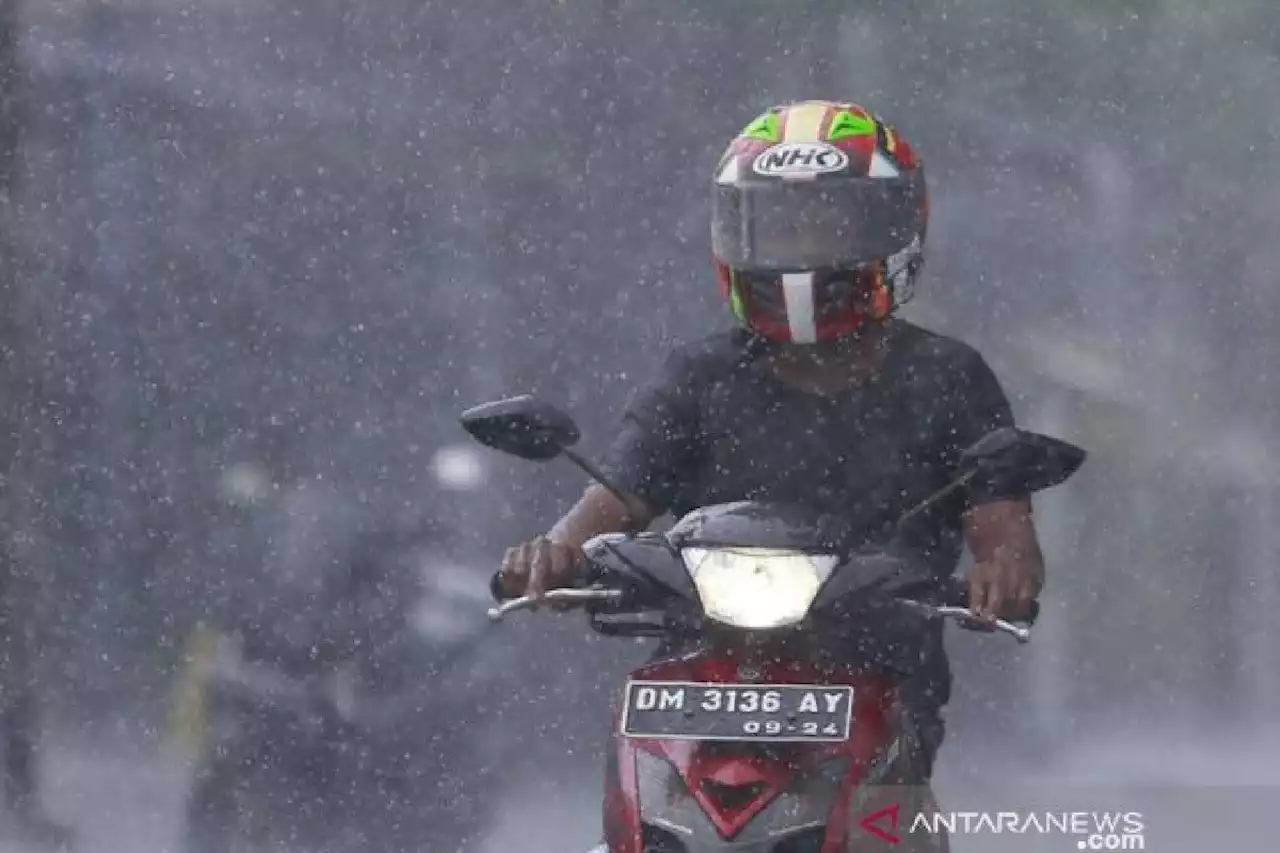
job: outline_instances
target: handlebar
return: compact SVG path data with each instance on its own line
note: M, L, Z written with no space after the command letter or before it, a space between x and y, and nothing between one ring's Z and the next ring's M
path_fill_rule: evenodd
M549 590L539 597L525 596L508 600L488 611L489 619L499 621L515 611L536 609L540 604L585 604L595 602L607 603L621 600L625 593L620 589L592 587L588 588L569 588ZM1031 629L1000 618L989 623L969 607L935 605L909 599L897 599L899 603L932 618L950 619L965 627L973 628L990 625L992 629L1010 635L1021 644L1030 642Z

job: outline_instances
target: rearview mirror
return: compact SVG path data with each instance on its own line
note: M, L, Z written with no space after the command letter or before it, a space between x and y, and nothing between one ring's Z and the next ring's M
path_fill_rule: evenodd
M1005 427L990 432L961 453L961 469L973 482L998 493L1026 494L1050 488L1064 482L1079 469L1087 455L1083 449L1060 439L1011 427Z
M464 411L460 417L461 425L470 436L483 445L505 453L529 460L548 460L554 458L579 440L580 434L576 424L570 416L554 406L526 395L482 404Z

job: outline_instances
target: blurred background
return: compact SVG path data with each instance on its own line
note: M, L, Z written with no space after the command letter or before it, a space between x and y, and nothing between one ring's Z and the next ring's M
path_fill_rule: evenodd
M1025 3L1014 0L899 0L889 3L669 0L1 0L0 5L0 428L13 632L32 653L9 652L5 678L36 686L43 702L52 809L81 821L98 840L127 825L130 850L161 849L172 791L159 743L191 626L248 595L274 619L262 556L292 523L333 532L396 516L430 516L457 534L455 554L481 583L507 544L540 530L584 485L575 470L462 453L457 411L486 398L531 391L566 407L582 422L590 450L603 447L627 397L675 343L728 324L709 270L707 179L723 143L767 105L810 96L859 100L893 121L924 155L935 201L925 280L907 316L979 346L1005 382L1021 422L1087 446L1092 461L1068 486L1037 499L1051 573L1038 640L1024 650L969 637L953 637L959 688L943 763L985 760L1051 766L1175 764L1168 749L1229 750L1260 769L1280 753L1280 537L1278 489L1280 274L1280 10L1267 0ZM542 798L587 810L543 833L579 847L593 840L606 693L644 649L592 639L579 621L531 617L487 632L504 697L472 715L509 748L502 780L538 779ZM328 518L289 512L298 493L323 494ZM533 646L547 651L535 661L503 655ZM1247 771L1187 753L1230 776Z

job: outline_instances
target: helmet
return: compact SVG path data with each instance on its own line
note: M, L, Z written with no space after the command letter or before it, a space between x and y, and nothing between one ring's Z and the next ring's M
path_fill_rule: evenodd
M882 321L910 297L922 265L929 207L922 165L913 148L889 125L859 105L824 101L807 101L772 108L749 124L730 144L717 165L712 202L712 247L721 289L739 320L762 338L777 342L818 343L856 334L868 321Z

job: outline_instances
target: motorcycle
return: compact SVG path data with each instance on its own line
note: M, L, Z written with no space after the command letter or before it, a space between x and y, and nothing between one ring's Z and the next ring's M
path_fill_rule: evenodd
M873 850L946 851L948 838L909 831L903 824L938 808L922 769L921 737L898 701L896 676L907 668L869 664L893 656L886 633L921 631L929 620L950 620L970 629L1002 632L1027 643L1035 613L1023 624L979 619L967 606L967 585L956 579L939 580L894 544L869 545L835 519L788 506L738 502L695 509L665 533L601 534L584 545L586 567L579 586L506 601L489 611L494 620L544 604L585 610L591 628L602 635L659 638L657 656L631 673L619 697L614 738L606 763L602 844L591 853L848 853ZM1047 436L1007 427L991 433L963 452L955 479L898 518L898 526L968 484L980 484L1009 492L1029 493L1059 485L1084 461L1084 450ZM570 415L528 396L487 403L464 412L460 423L473 438L488 447L532 461L565 457L615 494L622 495L593 464L572 449L580 434ZM849 659L850 642L882 646Z
M275 844L321 850L456 850L485 824L482 791L487 790L485 746L481 721L460 732L442 730L452 719L473 718L487 686L496 691L501 654L483 640L484 619L459 621L485 592L483 578L439 558L428 544L379 538L375 546L355 548L361 555L327 593L295 608L273 601L269 613L249 614L235 625L198 631L193 658L199 695L187 713L200 722L199 749L186 809L185 846L186 853L220 853Z

